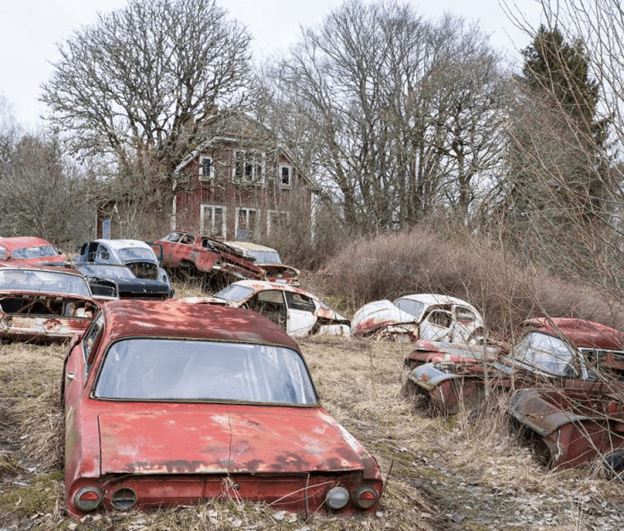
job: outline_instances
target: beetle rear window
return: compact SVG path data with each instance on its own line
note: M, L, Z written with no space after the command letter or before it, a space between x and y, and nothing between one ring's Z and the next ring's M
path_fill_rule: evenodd
M143 338L133 338L116 342L107 351L92 395L97 398L131 401L231 401L249 403L263 403L309 405L317 403L316 393L307 369L300 355L295 351L288 348L254 344L175 339Z

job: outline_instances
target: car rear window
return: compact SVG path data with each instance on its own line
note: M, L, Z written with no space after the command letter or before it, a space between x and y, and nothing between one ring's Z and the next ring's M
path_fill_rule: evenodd
M132 338L115 342L107 351L92 395L97 398L130 401L186 401L231 402L312 405L317 403L316 393L307 369L299 353L289 348L254 344L159 338Z

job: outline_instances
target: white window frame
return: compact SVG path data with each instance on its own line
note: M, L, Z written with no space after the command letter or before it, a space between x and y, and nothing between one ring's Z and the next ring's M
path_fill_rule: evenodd
M200 156L199 161L199 181L208 181L212 182L214 179L214 159L210 156ZM207 176L204 172L204 160L206 159L210 160L210 170Z
M223 205L207 204L201 204L200 221L201 230L202 234L221 236L226 240L227 232L227 207ZM218 209L222 210L221 232L220 234L214 230L215 226L215 214ZM210 219L210 223L206 224L206 219Z
M293 169L292 165L286 164L280 164L278 170L278 182L281 188L292 188L293 173ZM283 173L286 168L288 171L288 182L284 183L283 177Z
M253 237L259 236L258 235L260 224L260 209L251 207L237 207L236 209L235 230L236 239L237 237L239 229L242 229L249 233ZM255 214L255 226L250 229L249 226L250 216L248 215L252 212L256 213ZM240 227L239 223L241 212L245 211L245 227Z
M266 156L264 152L252 150L246 150L236 149L234 152L234 161L232 171L233 181L240 183L260 186L264 186L265 172L265 162ZM237 172L239 168L239 160L242 160L242 171L240 175ZM258 171L260 175L258 178ZM250 171L247 171L248 167Z
M289 222L290 212L286 211L274 210L267 210L267 235L271 235L272 226L272 222L276 216L280 216L285 215L287 225Z

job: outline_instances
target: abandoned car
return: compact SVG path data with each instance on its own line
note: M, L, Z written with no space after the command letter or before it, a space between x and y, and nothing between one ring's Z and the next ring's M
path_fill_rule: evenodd
M228 241L227 244L242 251L246 257L253 259L256 264L264 269L267 277L266 280L281 283L286 283L295 286L299 286L301 273L298 269L283 263L277 250L272 248L245 241Z
M16 267L7 265L0 267L0 337L9 340L31 341L40 342L65 341L77 334L83 333L99 308L99 303L93 299L88 283L82 275L77 272L64 268L38 266Z
M211 237L201 235L197 233L181 231L173 231L160 240L155 241L151 245L158 246L162 251L162 262L166 268L182 280L200 279L207 288L217 289L237 280L244 279L266 279L266 272L252 260L245 257L243 252Z
M522 435L529 441L543 463L551 468L566 468L584 465L597 458L601 459L609 477L614 477L624 471L624 406L621 393L606 393L602 390L589 390L549 387L522 389L513 394L510 401L509 413L521 430Z
M248 308L267 317L285 331L292 337L301 337L315 334L350 335L350 324L349 320L340 315L315 296L299 288L290 285L259 281L246 280L235 282L215 293L214 297L226 299L231 306Z
M400 297L393 302L388 300L374 301L363 306L355 314L352 320L352 332L354 336L409 341L423 339L463 344L481 342L484 335L484 321L482 316L471 304L458 298L436 294L415 294Z
M114 264L105 264L85 263L75 265L76 269L83 274L89 283L94 296L103 295L109 295L114 298L164 299L173 297L174 289L165 281L159 278L137 278L130 268L124 265Z
M171 282L165 269L159 265L159 261L152 247L146 243L138 240L124 239L98 239L82 245L79 255L74 261L76 265L85 264L124 265L129 268L136 278L158 280L164 283L171 289Z
M613 382L618 382L624 374L624 360L621 355L624 348L624 337L616 330L601 324L581 319L569 318L535 318L521 323L519 338L510 348L501 350L496 360L478 359L473 356L422 364L409 372L407 382L413 391L424 395L437 410L444 414L451 415L456 414L462 406L469 410L478 406L484 398L495 392L538 386L545 382L560 388L572 388L592 392L607 393L611 391Z
M65 259L56 247L46 240L38 237L9 237L5 238L0 238L0 260L5 261L21 266L36 265L61 264L65 263Z
M264 317L243 309L171 299L164 301L139 301L117 300L105 305L83 337L71 344L64 365L63 394L65 418L65 497L68 514L77 518L103 511L145 510L200 503L214 497L267 502L272 508L310 515L318 511L336 514L375 513L382 491L382 479L376 460L322 408L301 352L293 340Z

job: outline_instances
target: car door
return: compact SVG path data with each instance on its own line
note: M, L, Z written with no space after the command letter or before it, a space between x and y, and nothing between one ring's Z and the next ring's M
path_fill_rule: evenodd
M452 341L452 330L454 321L452 312L445 309L433 309L428 313L420 324L419 334L419 338L434 341Z
M287 309L282 290L263 290L256 293L246 301L246 306L250 309L266 317L286 331L287 329Z
M477 317L473 310L467 307L458 305L454 309L454 318L455 322L452 341L456 343L466 343L471 335L477 329Z
M316 311L316 305L313 299L302 294L293 292L285 292L287 308L287 321L286 332L292 337L301 337L306 335L312 330L315 325L317 320Z

